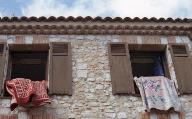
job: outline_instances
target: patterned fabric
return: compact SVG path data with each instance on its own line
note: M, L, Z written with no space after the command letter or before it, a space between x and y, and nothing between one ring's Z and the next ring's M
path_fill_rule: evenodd
M6 81L6 88L8 92L12 97L11 104L11 110L13 110L19 105L25 105L29 103L31 98L32 98L32 106L37 106L44 105L46 103L50 103L50 99L49 98L46 89L47 89L46 82L45 80L41 81L32 81L29 79L19 78L15 78L17 79L14 79Z
M152 77L146 77L134 78L135 81L138 87L144 104L147 111L151 111L149 110L153 108L160 110L167 110L173 107L175 111L181 111L181 103L178 97L174 84L174 82L170 80L165 77L161 76L156 76Z
M32 101L33 105L40 106L40 105L44 105L46 103L50 103L49 97L48 96L47 92L46 88L47 90L46 81L44 80L42 81L34 81L33 84L33 94Z

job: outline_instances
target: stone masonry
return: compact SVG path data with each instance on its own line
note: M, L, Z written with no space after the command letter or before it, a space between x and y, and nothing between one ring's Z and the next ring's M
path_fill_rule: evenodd
M0 38L1 39L11 44L14 43L24 43L28 44L35 43L45 43L61 41L67 42L71 42L72 47L73 79L73 91L72 96L59 96L55 95L51 96L52 104L41 107L32 109L20 107L15 110L16 111L11 112L9 108L10 104L10 98L4 98L0 99L0 114L18 114L19 119L27 119L28 113L38 113L40 114L44 112L53 113L59 119L138 119L138 114L143 111L143 107L141 97L131 96L113 95L111 82L109 62L108 55L108 46L107 46L109 42L122 42L144 44L157 44L180 43L187 43L191 49L191 43L190 39L186 36L144 36L128 35L124 36L116 35L59 35L39 36L43 38L48 37L49 40L35 41L34 36L25 36L25 41L16 41L15 36L11 35L1 35ZM180 97L184 107L185 119L192 119L192 95L184 95ZM169 66L169 70L171 74L171 79L176 81L175 74L169 49L167 49L167 54Z

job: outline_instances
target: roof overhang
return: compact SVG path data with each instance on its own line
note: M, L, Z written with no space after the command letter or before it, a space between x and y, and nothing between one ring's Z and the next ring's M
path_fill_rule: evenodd
M46 35L51 34L55 35L72 34L82 35L89 34L97 34L101 35L110 34L117 34L119 35L124 34L128 34L151 35L185 35L190 36L191 39L192 37L192 19L186 19L188 18L181 19L177 18L177 19L168 18L166 19L162 18L156 19L158 18L151 18L149 19L145 17L141 19L137 17L132 19L128 17L124 18L116 17L117 18L105 17L106 18L97 17L93 18L88 16L89 17L75 17L77 18L71 17L57 17L57 18L52 16L48 18L44 17L19 17L21 18L15 17L6 17L0 18L0 34L42 34Z

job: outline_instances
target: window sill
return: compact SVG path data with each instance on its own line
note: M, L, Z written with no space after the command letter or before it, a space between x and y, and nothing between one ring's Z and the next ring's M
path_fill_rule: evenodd
M11 99L12 97L11 96L5 97L7 96L0 96L0 99Z
M139 94L114 94L112 95L119 96L132 96L137 97L141 97L141 95Z

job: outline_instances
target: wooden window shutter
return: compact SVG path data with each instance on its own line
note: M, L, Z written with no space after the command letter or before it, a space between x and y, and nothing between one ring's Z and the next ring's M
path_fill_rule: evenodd
M192 85L191 87L192 81L192 57L188 55L190 54L189 53L187 45L183 44L171 44L169 45L170 49L172 58L175 70L176 76L176 77L178 84L179 91L181 94L192 93Z
M52 114L43 113L41 114L29 114L29 115L28 119L56 119L54 115Z
M50 44L50 65L49 86L49 93L52 94L61 94L72 95L72 62L71 51L71 47L70 43L62 42L54 42Z
M109 51L110 65L110 69L112 81L112 90L113 94L131 94L135 93L134 88L133 78L131 65L129 53L128 46L127 44L119 43L112 43L114 44L109 44Z
M157 119L171 119L170 114L168 113L161 113L157 114Z
M159 112L141 112L139 115L139 119L184 119L184 117L183 113L179 112L176 113L165 111L163 113Z
M148 112L142 112L144 113L140 113L139 119L150 119L150 113Z
M14 114L12 115L0 115L0 119L18 119L18 115Z
M5 73L6 73L5 71L6 67L5 69L6 59L6 52L7 52L6 48L7 44L5 43L0 43L0 94L2 95L3 94L4 84L3 85L5 78Z

